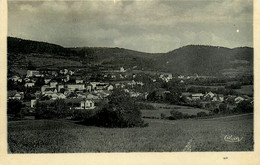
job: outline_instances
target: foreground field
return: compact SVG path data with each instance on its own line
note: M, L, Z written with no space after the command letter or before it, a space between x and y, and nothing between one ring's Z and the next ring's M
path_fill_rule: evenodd
M141 128L108 128L90 127L70 122L72 121L52 120L39 120L17 121L8 123L8 140L9 148L12 153L56 153L91 152L163 152L168 151L172 152L177 151L253 151L253 114L215 119L199 120L184 120L174 121L150 119L145 120L150 123L149 127ZM241 141L237 142L226 142L223 137L231 135L234 137L239 137Z

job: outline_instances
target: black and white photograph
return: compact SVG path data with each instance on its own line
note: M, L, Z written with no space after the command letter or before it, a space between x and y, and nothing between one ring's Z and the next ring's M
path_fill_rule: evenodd
M7 130L7 154L76 153L98 153L209 152L255 152L254 129L254 69L253 0L110 0L48 1L13 1L7 1L7 86L6 100Z

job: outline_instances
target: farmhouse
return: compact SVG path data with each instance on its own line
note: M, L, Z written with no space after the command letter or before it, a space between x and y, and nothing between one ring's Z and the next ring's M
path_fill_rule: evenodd
M224 100L224 96L221 94L217 95L214 95L212 99L212 101L214 101L223 102Z
M45 84L48 84L51 80L51 78L45 78L44 80Z
M59 84L57 87L59 93L60 91L60 90L65 88L66 87L62 84Z
M26 82L24 86L27 87L31 87L35 86L35 83L33 82Z
M215 94L211 92L209 92L203 96L206 98L212 99L213 98Z
M68 69L63 69L59 71L61 72L59 73L63 74L67 74L68 73Z
M202 96L203 98L203 94L201 93L194 93L196 94L191 94L192 101L193 100L200 100L201 98Z
M68 105L70 108L71 109L84 109L86 110L95 109L95 102L93 100L89 99L81 99L75 98L77 99L66 99L65 101Z
M35 107L37 100L36 99L32 99L30 103L30 107L33 108Z
M66 88L70 91L75 91L76 89L79 90L84 90L85 88L85 84L66 84L65 87Z
M107 90L110 91L114 89L113 85L109 85L108 87L107 85Z
M80 102L81 107L80 105L81 109L94 109L95 108L94 101L90 100L84 100Z
M91 87L92 85L92 90L102 90L107 89L105 88L109 85L107 83L95 82L90 82Z
M41 92L46 95L50 95L54 93L57 93L57 89L55 88L49 88L51 87L47 88L43 91L45 92Z
M12 80L16 82L18 81L19 83L22 79L18 76L15 75L11 77L10 76L9 80Z
M27 74L26 77L40 77L43 75L40 75L40 72L36 70L27 70Z
M43 85L41 88L41 92L44 92L46 88L50 88L50 86L48 85Z
M173 78L172 74L168 73L163 73L165 74L162 74L158 77L161 79L166 82L168 82Z
M239 96L235 98L235 103L237 104L245 100L243 97Z
M78 78L75 80L76 84L82 84L83 82L83 80L79 78Z
M51 81L50 83L50 87L53 88L55 88L57 85L58 84L57 81Z
M8 99L13 99L22 100L24 96L24 92L18 92L15 90L13 91L8 91Z

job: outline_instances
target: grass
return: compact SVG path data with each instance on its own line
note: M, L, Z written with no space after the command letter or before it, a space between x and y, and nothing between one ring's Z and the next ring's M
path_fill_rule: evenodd
M169 152L182 151L185 146L190 139L193 139L191 150L194 151L253 151L253 115L247 115L238 117L202 120L183 120L173 121L150 119L145 120L150 123L149 127L141 128L109 128L93 127L76 124L70 121L62 120L33 120L9 122L8 125L8 139L9 147L12 153L58 153L103 152ZM231 143L224 141L224 135L230 135L243 137L242 141L235 143Z
M164 113L165 115L165 117L167 117L171 116L170 112L173 110L181 112L185 114L191 115L195 115L199 112L204 112L208 114L209 112L210 111L198 108L190 107L186 106L174 105L159 103L148 103L154 106L156 110L144 110L146 109L141 110L143 118L144 117L155 118L159 118L161 117L161 113Z
M253 114L249 115L234 117L229 117L216 119L200 120L196 122L186 121L187 122L182 122L182 126L185 127L194 140L194 145L192 149L194 151L252 151L254 143L253 136ZM235 142L233 143L224 141L224 138L226 135L235 137L244 138L239 142Z
M131 152L140 151L144 152L161 151L178 151L182 149L188 139L184 139L187 137L182 129L178 127L165 127L163 124L151 123L149 127L141 128L102 128L85 126L63 121L39 120L33 120L31 121L27 121L10 123L8 129L8 141L10 149L13 153L54 153L52 152L60 153L71 152L69 153L80 152Z
M240 89L235 89L235 91L241 94L250 95L248 96L253 96L253 85L245 85L240 87L242 88Z

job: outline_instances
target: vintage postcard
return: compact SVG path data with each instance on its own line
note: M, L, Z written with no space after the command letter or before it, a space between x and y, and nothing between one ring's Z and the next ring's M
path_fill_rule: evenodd
M208 164L213 162L217 164L260 164L257 137L259 140L258 103L258 69L257 9L258 1L248 0L138 0L119 0L37 1L11 0L1 2L1 77L2 81L1 88L1 145L0 164L69 164L73 163L80 164L171 164L175 163L188 164Z

